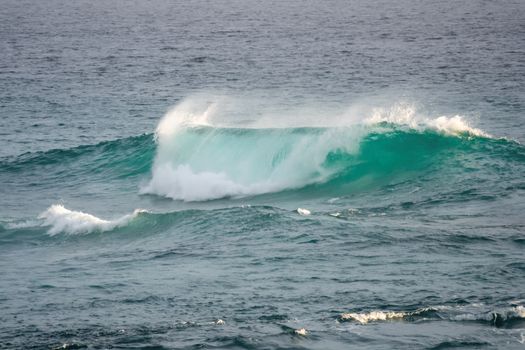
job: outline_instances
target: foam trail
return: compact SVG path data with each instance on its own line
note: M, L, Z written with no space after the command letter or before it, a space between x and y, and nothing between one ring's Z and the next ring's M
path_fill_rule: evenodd
M79 211L73 211L68 209L61 205L52 205L47 210L40 214L38 218L44 220L41 226L50 226L48 234L52 236L60 233L73 234L82 234L94 232L100 232L109 231L127 224L140 213L146 211L139 209L135 210L132 214L129 214L115 220L107 220L101 219L93 215Z

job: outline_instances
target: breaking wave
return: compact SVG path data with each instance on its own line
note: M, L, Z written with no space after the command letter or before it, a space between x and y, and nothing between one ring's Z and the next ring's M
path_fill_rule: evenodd
M52 205L47 210L40 214L38 218L43 220L41 226L48 227L48 234L52 236L60 233L73 234L85 234L95 232L101 232L110 231L116 228L124 226L140 214L146 212L145 210L137 209L132 213L123 216L114 220L105 220L90 214L79 211L73 211L68 209L61 205Z
M473 140L487 139L489 135L479 129L471 127L462 116L428 118L417 115L414 108L405 105L395 106L389 109L374 109L371 114L358 120L342 117L323 126L304 126L296 121L294 126L268 127L260 121L246 122L242 128L232 126L230 122L221 120L217 103L199 105L192 101L182 103L166 114L159 124L155 135L157 147L151 178L141 189L141 193L153 194L183 201L200 201L231 197L238 197L297 189L310 185L326 183L364 169L389 173L395 169L412 168L416 162L422 162L446 149L465 146Z
M241 217L245 220L254 220L254 226L269 215L274 217L291 215L290 211L270 206L258 206L244 205L225 208L205 209L189 209L161 212L154 212L142 209L136 209L132 212L112 219L99 217L86 212L69 209L58 203L48 208L36 217L17 221L8 221L0 222L0 243L3 238L10 242L16 242L27 238L32 239L51 237L81 236L96 233L103 233L114 236L115 238L127 236L134 237L141 237L153 235L177 227L183 227L200 232L199 225L210 220L216 220L217 216L225 216L226 221L237 220Z
M61 180L73 186L87 182L132 180L139 193L156 195L182 201L204 201L225 198L232 198L326 186L337 189L337 196L352 192L358 189L384 185L396 177L412 176L432 166L436 167L455 157L466 161L481 156L525 162L525 150L518 142L494 138L473 126L462 116L440 116L433 118L418 114L413 106L401 104L388 108L374 108L358 117L354 115L336 114L314 118L310 115L297 113L298 118L258 115L250 120L242 119L235 107L224 108L219 100L211 103L201 99L190 98L169 111L159 123L155 134L147 134L68 149L24 154L15 157L0 159L0 175L4 173L10 178L19 173L40 174L34 182L37 186ZM461 171L461 164L456 163L457 171Z

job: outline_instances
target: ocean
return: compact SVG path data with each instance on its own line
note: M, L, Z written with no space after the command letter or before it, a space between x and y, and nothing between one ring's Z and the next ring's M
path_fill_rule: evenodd
M525 1L426 1L372 1L135 0L2 0L0 13L0 349L525 349Z

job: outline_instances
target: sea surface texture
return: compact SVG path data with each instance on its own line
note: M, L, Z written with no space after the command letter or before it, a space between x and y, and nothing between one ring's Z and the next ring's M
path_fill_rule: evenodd
M525 349L525 2L521 0L495 1L219 0L215 1L121 0L3 0L0 5L0 349L13 349Z

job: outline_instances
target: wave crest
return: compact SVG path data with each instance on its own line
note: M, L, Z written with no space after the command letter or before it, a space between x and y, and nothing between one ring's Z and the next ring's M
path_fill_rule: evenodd
M435 319L462 322L469 321L487 323L499 327L517 321L521 322L525 317L525 308L521 305L516 305L499 308L487 308L481 304L473 304L462 306L448 306L444 305L422 308L412 311L385 311L377 310L359 313L355 312L349 313L343 313L337 318L341 321L355 321L361 324L367 324L371 322L397 320L401 320L410 321L418 319Z
M345 313L341 314L340 319L343 320L354 320L362 324L366 324L373 321L384 321L392 319L400 319L404 318L407 314L406 312L380 311L373 311L366 313Z
M61 233L69 234L73 235L78 234L85 234L95 232L101 232L110 231L116 228L121 227L126 225L139 214L147 211L141 209L137 209L132 213L121 217L115 220L105 220L90 214L79 211L73 211L66 208L62 205L52 205L47 210L40 214L38 218L44 220L41 226L49 226L48 234L52 236Z
M464 116L457 115L453 116L441 116L434 118L430 118L426 116L418 114L414 106L406 104L398 104L388 108L374 108L371 116L365 119L365 123L372 125L386 123L401 126L405 126L411 129L422 131L425 130L432 130L450 135L464 135L480 137L491 137L489 134L477 128L471 126Z

